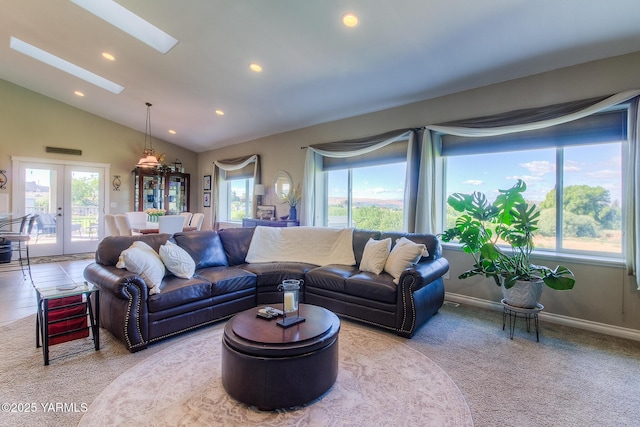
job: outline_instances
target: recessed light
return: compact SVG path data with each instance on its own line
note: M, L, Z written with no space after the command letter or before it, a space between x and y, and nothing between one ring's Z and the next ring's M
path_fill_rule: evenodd
M170 132L168 133L175 135L176 133L176 131L172 129L171 129L167 131Z
M348 27L353 27L357 26L359 21L357 16L351 13L346 13L348 14L343 15L342 20L343 24Z
M115 57L111 54L107 52L103 52L102 55L102 57L110 61L115 61Z
M253 71L257 73L262 72L262 68L259 64L255 63L251 63L249 66L249 68Z
M220 116L223 116L225 114L224 111L223 111L219 109L218 109L214 111L216 112L215 113Z
M83 92L79 91L74 91L74 94L80 97L84 97L86 95Z
M79 78L113 93L118 94L124 90L124 87L87 70L65 60L41 49L14 37L10 37L10 48L53 67Z

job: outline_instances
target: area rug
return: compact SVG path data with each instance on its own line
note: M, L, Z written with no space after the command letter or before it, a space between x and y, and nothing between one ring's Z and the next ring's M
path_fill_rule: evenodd
M222 328L217 328L176 343L146 359L122 374L103 390L88 408L79 425L84 426L120 425L211 426L215 425L236 426L254 425L279 427L285 425L324 426L332 425L347 426L473 426L470 411L460 390L447 374L429 358L403 343L401 339L382 332L343 321L339 337L339 371L336 383L325 395L305 406L270 412L264 412L238 402L225 393L220 378L221 363L220 358Z
M96 257L94 252L89 253L71 254L50 256L34 257L30 259L31 264L43 264L60 262L80 260L93 259Z

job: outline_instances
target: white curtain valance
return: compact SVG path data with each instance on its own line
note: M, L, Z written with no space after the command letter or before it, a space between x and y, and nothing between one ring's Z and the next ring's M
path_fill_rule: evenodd
M534 110L530 110L525 113L517 112L511 115L521 121L521 123L500 125L500 120L491 121L486 118L478 119L472 127L473 120L469 121L459 121L469 126L457 126L455 122L439 125L426 125L427 129L445 134L468 137L478 137L495 136L513 133L540 129L565 123L585 117L640 95L640 90L630 90L617 94L592 102L586 101L587 106L576 111L563 115L557 115L562 113L555 110L551 113L551 118L530 122L525 121L527 113L532 114ZM545 109L536 110L541 115L545 115ZM505 118L504 122L510 122L509 118Z
M326 157L339 158L343 158L357 156L373 152L394 142L408 138L412 130L406 129L388 132L377 136L355 140L326 143L322 144L311 145L307 148L316 153Z
M214 161L214 165L221 169L226 171L230 171L239 170L247 166L252 163L257 161L259 155L249 155L251 156L225 160L219 161Z

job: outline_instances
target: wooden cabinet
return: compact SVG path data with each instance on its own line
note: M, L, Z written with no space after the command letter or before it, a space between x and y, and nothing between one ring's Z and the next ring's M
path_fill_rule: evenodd
M168 172L164 173L156 170L145 170L137 167L133 172L135 178L134 199L134 211L144 211L149 208L164 209L170 214L177 214L181 212L190 211L190 174L186 173Z
M292 227L300 225L299 221L287 220L268 220L247 218L243 218L242 222L242 226L245 227L267 226L272 227Z

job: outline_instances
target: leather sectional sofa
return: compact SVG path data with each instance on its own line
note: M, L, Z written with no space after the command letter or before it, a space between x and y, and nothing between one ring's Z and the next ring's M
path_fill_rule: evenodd
M247 262L256 228L231 228L218 231L198 231L169 234L107 237L100 242L95 257L95 262L87 266L84 272L85 280L100 287L100 324L123 342L132 353L145 348L149 343L230 317L236 313L258 305L282 303L282 295L276 288L284 279L304 279L301 302L322 306L340 315L392 331L401 336L410 338L442 306L444 299L443 275L449 270L448 261L443 258L438 240L433 235L392 233L356 230L350 236L355 263L351 265L330 264L321 266L307 262L280 260L265 262ZM195 274L190 278L181 278L169 273L163 277L157 293L150 293L150 288L141 275L116 267L122 252L136 241L143 241L157 252L170 239L189 254L195 263ZM360 271L359 267L368 241L390 238L394 244L400 236L425 245L428 253L402 272L395 283L393 277L385 272L378 274Z

